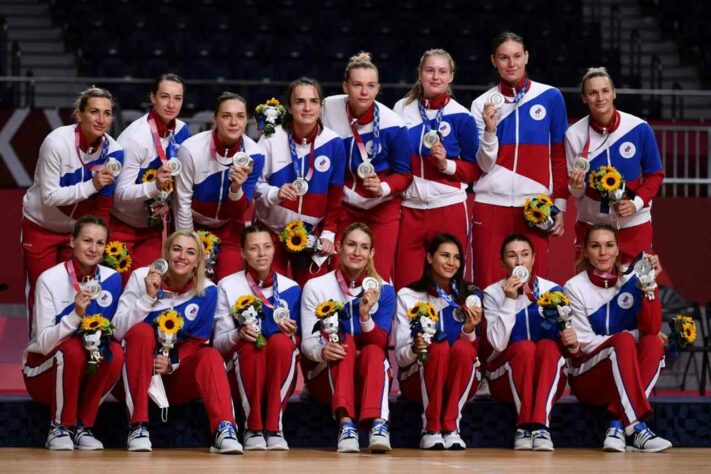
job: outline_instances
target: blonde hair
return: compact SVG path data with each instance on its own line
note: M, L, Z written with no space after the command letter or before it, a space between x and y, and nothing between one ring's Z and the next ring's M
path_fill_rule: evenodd
M606 77L610 82L611 87L614 92L615 87L611 76L605 67L590 67L583 76L581 80L580 87L580 92L583 97L585 94L585 85L588 80L597 77Z
M371 250L375 249L374 242L374 237L372 231L365 223L359 222L354 222L347 226L342 233L340 241L341 248L347 235L356 230L359 230L363 232L369 237L371 244ZM366 276L375 278L382 283L384 280L377 272L374 265L373 257L370 256L366 265Z
M112 94L106 89L105 89L92 86L80 92L74 103L75 107L75 112L84 112L88 103L89 99L94 98L106 98L111 102L112 110L115 104Z
M163 247L162 256L167 261L169 261L170 248L178 237L185 237L193 239L197 248L197 263L192 272L192 277L194 284L192 292L197 296L203 296L206 277L205 274L205 260L204 247L200 238L196 232L188 229L174 231L166 240Z
M444 57L448 62L453 75L455 71L455 63L451 55L443 49L430 49L425 51L420 59L418 68L417 79L413 87L406 95L406 105L422 97L424 92L420 77L426 59L430 56L437 56ZM451 84L446 92L450 95L452 95Z
M374 70L379 79L379 73L378 69L372 61L372 55L368 52L360 51L360 52L350 57L344 73L344 81L348 82L352 70L357 68L370 69Z

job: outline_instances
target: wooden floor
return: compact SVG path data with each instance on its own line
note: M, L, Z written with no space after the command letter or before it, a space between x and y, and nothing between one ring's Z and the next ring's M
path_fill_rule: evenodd
M388 455L352 454L340 454L327 450L295 449L287 453L265 452L252 452L239 456L210 454L207 450L189 449L157 450L152 453L131 453L121 450L109 450L98 452L53 452L37 448L0 448L0 472L32 472L36 473L81 472L104 474L115 472L127 473L192 472L214 473L223 472L251 472L256 474L276 472L301 473L326 472L333 474L360 474L436 472L544 472L591 473L595 472L660 473L708 472L711 465L711 448L678 448L659 454L624 453L614 454L592 449L560 449L553 453L516 452L502 449L471 449L461 452L427 452L411 449L399 449Z

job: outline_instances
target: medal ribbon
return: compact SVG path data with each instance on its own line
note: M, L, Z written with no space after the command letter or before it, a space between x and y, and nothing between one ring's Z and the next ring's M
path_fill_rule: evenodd
M443 299L444 299L448 306L458 308L460 305L448 294L438 285L436 285L435 288L438 295ZM452 282L452 289L455 296L457 293L456 289L456 285Z
M376 102L373 104L374 108L373 115L373 129L372 156L368 155L364 142L357 128L357 121L358 119L352 116L347 102L345 103L346 111L351 130L355 141L359 150L361 158L364 163L368 163L376 158L380 150L380 137L379 108Z
M315 165L315 139L311 143L309 155L310 155L308 169L306 174L303 173L304 163L305 159L299 159L296 149L296 145L292 134L289 132L288 137L289 147L292 160L292 166L297 178L305 179L306 181L310 180L313 174Z
M81 291L81 288L78 281L72 259L71 259L64 262L65 269L67 270L70 281L73 287L77 293ZM98 268L97 270L94 279L100 283L100 278L96 277L99 275Z
M91 172L98 170L102 168L108 152L109 145L107 137L102 137L101 152L97 160L95 165L89 166L84 162L81 155L80 142L80 127L78 124L75 130L74 134L75 140L75 146L78 158L83 167Z
M149 115L148 120L154 145L161 161L164 165L169 160L177 156L177 149L173 130L170 130L168 145L164 151L154 117Z
M268 300L252 276L248 271L245 271L245 277L253 293L269 308L274 309L274 305ZM273 272L273 299L276 304L280 304L279 292L278 291L277 274Z

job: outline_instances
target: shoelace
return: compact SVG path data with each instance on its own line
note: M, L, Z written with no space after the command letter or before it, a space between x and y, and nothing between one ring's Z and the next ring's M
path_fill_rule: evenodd
M218 429L218 437L220 436L228 438L236 438L236 432L232 424L228 422L222 422Z
M249 439L256 437L263 437L262 433L260 432L254 432L250 431L249 434L248 438L251 438Z
M388 423L386 422L381 422L377 423L374 423L372 429L372 433L377 436L384 436L388 433L389 429Z
M542 438L550 440L551 438L550 433L546 430L537 430L532 433L532 436L538 438Z
M69 436L71 435L70 431L65 427L60 425L61 426L53 426L52 433L52 438L60 437Z
M525 439L526 438L530 438L532 437L532 433L526 430L518 429L516 435L517 438Z
M642 430L637 432L635 436L635 441L639 448L643 448L646 442L657 436L649 428L645 428Z
M342 439L353 438L356 436L356 430L354 426L349 424L343 424L341 428L341 437Z
M78 429L75 436L77 440L85 436L95 437L94 436L92 432L91 429L85 428L82 428Z
M283 438L283 434L280 430L279 432L268 432L268 437L278 437Z
M131 431L130 438L132 439L146 437L148 436L148 432L146 428L144 426L140 426Z
M624 440L625 436L623 430L620 429L615 427L609 427L606 433L606 437L613 437L618 438Z

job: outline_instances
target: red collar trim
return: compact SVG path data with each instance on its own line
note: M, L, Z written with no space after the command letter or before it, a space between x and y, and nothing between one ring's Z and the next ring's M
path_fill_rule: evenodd
M98 265L94 266L89 274L85 274L82 272L80 264L78 260L74 255L71 260L77 277L77 281L80 282L87 278L93 278L96 274L98 269Z
M294 128L292 123L291 131L294 141L298 144L302 144L305 138L308 145L314 142L318 134L319 128L318 124L311 130L307 136L303 137L298 135Z
M347 103L348 111L350 118L357 118L357 125L365 125L373 121L374 117L374 103L360 116L358 117L354 114L351 108L349 103Z
M217 130L213 130L213 142L216 152L221 156L223 156L230 158L240 149L243 138L241 137L235 144L228 148L220 142ZM226 149L227 153L224 155L223 154Z
M172 292L176 294L183 294L188 292L192 290L194 286L194 280L191 278L185 285L182 289L174 289L167 284L166 279L162 279L161 288L168 291Z
M165 138L169 136L170 132L174 132L176 128L176 119L171 120L171 122L166 126L157 114L152 109L149 113L149 118L151 118L155 121L158 133L161 138Z
M613 133L614 131L618 129L621 121L620 113L618 112L616 108L613 108L613 114L608 124L604 125L596 122L592 115L590 117L590 124L591 128L600 134L604 134L605 132L609 134Z
M610 273L605 273L597 271L593 266L589 266L586 271L591 282L596 286L604 288L611 288L615 286L618 280L618 273L616 268Z
M273 286L273 273L270 268L268 276L265 280L261 280L256 270L246 265L245 264L246 271L258 285L261 288L268 288Z
M342 269L338 269L339 272L342 276L344 281L348 284L349 288L357 288L361 286L363 280L366 276L366 272L364 269L355 280L351 280L347 274Z
M433 109L435 110L440 109L447 105L451 98L447 93L446 93L437 97L430 99L423 97L420 98L420 101L424 108L429 109Z
M103 138L103 136L99 138L93 143L89 143L85 137L81 129L79 124L77 124L77 128L79 137L79 146L80 150L84 153L91 154L95 152L100 148Z
M527 93L531 86L531 82L525 74L524 77L513 87L510 86L505 82L501 79L499 79L499 88L501 92L506 96L511 97L515 97L516 93L520 91L524 86Z

